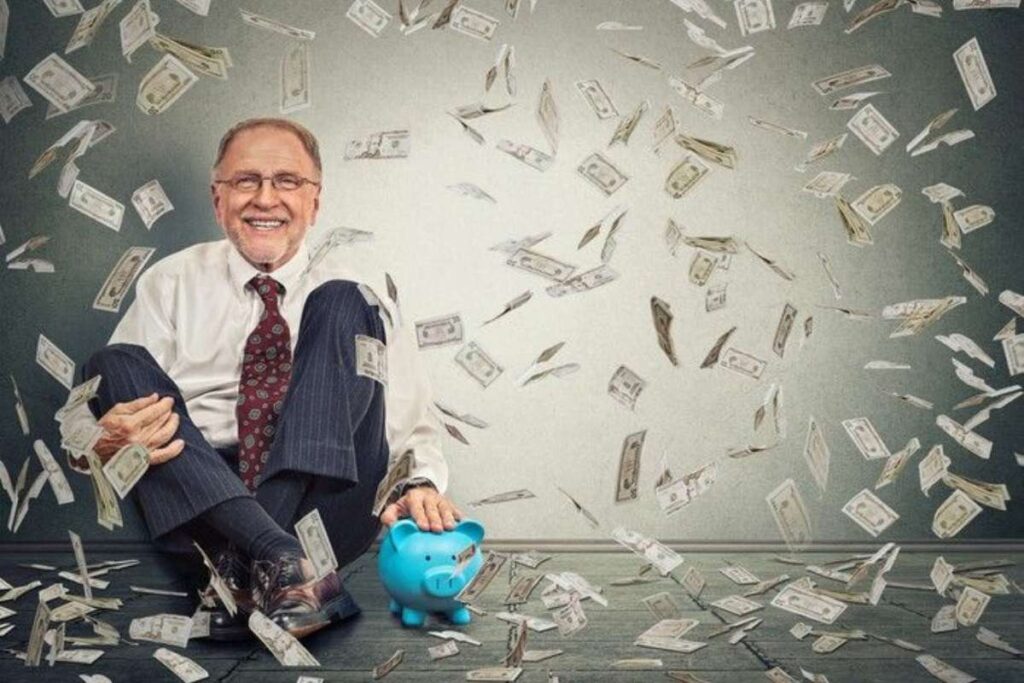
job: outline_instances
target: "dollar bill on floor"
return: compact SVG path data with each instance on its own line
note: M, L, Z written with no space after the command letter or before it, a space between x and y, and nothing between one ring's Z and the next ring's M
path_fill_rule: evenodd
M258 610L254 610L250 615L248 621L249 628L274 656L281 665L288 667L319 667L320 663L299 641Z
M192 660L185 656L162 647L154 651L153 656L184 683L196 683L209 677L208 672Z

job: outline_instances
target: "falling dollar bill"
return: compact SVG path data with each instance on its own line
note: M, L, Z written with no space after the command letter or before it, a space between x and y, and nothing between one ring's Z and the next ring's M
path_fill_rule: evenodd
M325 526L318 510L314 509L296 522L295 527L296 535L302 546L306 556L313 564L316 574L316 579L321 579L338 570L338 563Z
M720 359L717 364L736 373L755 379L759 379L767 365L766 362L752 355L731 347L722 354Z
M291 46L282 58L280 74L280 98L279 109L282 114L290 114L300 110L308 108L311 104L311 57L309 43L303 42Z
M784 356L785 346L796 319L797 311L791 304L786 303L777 325L773 341L773 350L780 358Z
M811 84L820 95L827 95L846 88L885 78L891 77L891 73L882 66L875 64L855 68L826 77Z
M377 38L392 19L391 15L372 0L355 0L347 11L345 16L372 37Z
M795 483L792 479L786 479L765 497L774 520L787 546L792 552L807 546L812 539L810 519L806 507Z
M607 391L609 395L617 401L631 410L634 410L636 402L646 385L646 381L641 378L626 366L622 365L617 368L609 382Z
M103 466L103 474L119 497L123 500L131 490L148 470L150 466L150 453L145 447L139 444L128 444L116 452Z
M79 180L75 180L70 194L69 205L80 212L115 231L120 231L125 209L124 205L111 197Z
M537 107L537 118L545 137L549 144L553 154L557 153L559 140L560 119L553 95L550 79L544 79Z
M95 90L95 85L55 53L51 53L30 70L23 80L60 111L67 111L78 104Z
M933 516L932 527L933 533L939 538L945 539L954 537L981 512L982 508L964 492L958 489L953 492L937 509Z
M483 592L501 569L507 560L509 556L492 552L487 552L482 565L473 578L460 592L455 599L465 603L474 602Z
M899 519L899 515L868 489L863 489L847 502L841 510L845 514L867 532L875 537Z
M874 154L879 155L893 143L899 135L898 131L891 124L872 104L867 104L862 108L848 121L847 126Z
M151 115L161 114L179 99L198 81L198 78L181 60L170 54L165 54L163 58L141 79L136 100L137 106L145 113Z
M638 494L640 461L647 430L627 435L623 443L620 456L615 499L617 503L637 499Z
M415 327L417 343L420 348L430 348L458 343L463 340L463 327L461 316L456 313L416 322Z
M991 599L989 595L970 586L965 586L957 603L955 612L958 623L963 626L972 626L977 623Z
M505 492L480 499L472 501L468 504L472 507L477 507L483 505L497 504L527 499L536 497L534 493L526 489L518 489L511 491Z
M616 167L612 161L599 152L594 152L581 161L577 167L577 173L587 180L601 191L606 197L618 191L630 178Z
M670 328L673 318L669 305L657 297L652 295L650 305L658 343L662 350L674 366L678 366L679 362L676 356Z
M123 301L135 280L141 273L146 264L156 249L149 247L130 247L121 256L105 280L92 305L93 309L114 313L118 312Z
M38 338L36 353L36 361L45 371L71 391L75 368L75 363L51 341L41 333Z
M399 456L391 466L377 488L372 512L373 516L379 516L387 503L399 486L410 478L416 465L416 459L413 450L407 450Z
M979 40L975 37L965 43L954 52L954 61L974 109L978 110L996 97L996 90L980 47Z
M520 248L510 255L505 264L546 278L558 282L564 282L576 271L576 267L553 258L526 248Z
M897 186L891 183L871 187L852 202L851 206L860 216L872 226L893 210L900 203L902 196L902 190Z
M775 19L771 0L734 0L734 7L741 35L746 36L761 32L775 29Z
M384 131L371 134L366 137L349 140L346 145L344 155L344 160L373 159L377 160L407 158L411 151L411 138L409 130L398 130Z
M869 460L890 458L891 453L869 419L865 418L853 418L842 421L842 425L858 450L865 459Z
M484 388L488 387L505 370L493 359L475 342L470 342L459 350L455 358L455 363L465 371Z
M63 505L74 502L74 496L70 485L63 471L44 441L38 439L33 442L33 449L43 468L48 474L47 478L59 505Z
M497 149L517 159L523 163L539 171L546 171L553 165L554 161L553 157L543 152L528 145L517 143L505 139L501 139L496 145Z
M692 190L694 186L708 174L709 168L695 156L689 154L673 168L665 182L665 190L671 197L678 199Z
M312 40L316 37L314 32L294 27L274 19L253 13L247 10L240 8L240 12L243 22L252 26L280 34L298 40Z
M597 117L602 120L615 117L619 115L618 111L613 103L599 82L595 80L588 80L584 81L576 81L575 86L591 108Z

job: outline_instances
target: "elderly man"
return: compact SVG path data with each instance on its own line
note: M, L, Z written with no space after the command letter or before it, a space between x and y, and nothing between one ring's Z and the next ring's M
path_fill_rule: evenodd
M379 296L348 267L310 261L304 239L319 211L322 173L317 140L306 128L284 119L251 119L235 125L221 140L211 186L214 213L228 239L195 245L160 260L139 278L135 299L106 346L85 364L85 377L103 376L92 407L106 433L94 449L104 461L128 443L147 446L153 463L134 491L153 540L165 550L186 547L191 539L208 549L241 610L233 617L218 603L211 610L211 638L245 638L247 613L257 608L298 638L359 611L334 572L319 580L291 528L309 510L319 510L341 565L363 554L380 528L372 510L377 486L387 471L389 459L412 450L415 465L405 485L394 492L378 521L388 524L410 515L422 530L451 529L462 514L443 494L448 470L439 447L439 433L429 413L429 390L411 338ZM386 343L386 385L357 366L357 345Z

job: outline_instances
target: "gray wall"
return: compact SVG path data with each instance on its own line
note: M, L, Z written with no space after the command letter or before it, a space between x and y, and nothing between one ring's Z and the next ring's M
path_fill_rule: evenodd
M894 452L916 435L924 446L898 481L878 494L902 515L882 540L929 538L931 515L948 492L940 483L927 499L918 488L916 464L933 444L942 443L956 473L1008 484L1013 500L1007 513L986 509L961 537L1017 537L1024 489L1012 451L1023 452L1020 402L995 415L978 430L996 443L991 460L981 461L948 439L934 423L956 403L975 392L954 377L949 352L933 335L957 331L972 336L998 361L994 371L961 356L996 387L1012 383L994 334L1012 315L995 298L1006 287L1024 291L1021 273L1021 40L1019 11L945 12L941 20L914 14L905 6L846 36L849 15L833 0L823 26L785 30L794 4L775 1L776 30L742 39L729 3L711 2L729 26L724 31L664 1L541 1L531 16L527 1L514 22L497 0L474 0L468 4L502 20L494 42L484 43L451 31L398 32L397 2L384 3L396 18L376 41L344 18L347 2L247 2L243 7L313 30L313 106L295 117L321 135L325 156L325 201L316 233L342 225L374 231L374 243L347 247L353 259L382 259L398 281L408 321L459 311L468 334L504 365L506 373L484 391L452 363L457 347L422 352L439 400L490 422L483 432L461 425L472 447L444 438L453 474L450 493L461 503L510 489L529 488L537 499L469 510L498 538L601 538L619 523L665 539L778 539L763 496L785 478L794 477L813 516L818 540L873 540L840 512L843 502L876 480L882 463L863 461L841 428L841 419L868 415ZM90 309L92 299L124 248L154 245L158 259L190 244L220 237L208 200L207 174L220 134L237 119L277 113L278 70L289 40L242 24L234 0L214 0L209 18L196 17L172 0L153 0L163 32L195 43L229 47L236 65L226 82L205 78L162 116L145 116L133 104L139 80L161 56L144 46L129 65L120 54L117 25L130 3L118 7L93 45L67 58L84 74L120 73L118 101L44 121L45 100L30 91L33 106L0 130L0 218L9 250L37 233L53 236L40 255L56 264L56 274L0 271L0 370L17 378L31 418L32 437L20 435L6 378L0 402L0 456L14 476L39 437L57 451L59 439L52 417L67 391L33 362L37 336L44 333L80 364L109 337L118 316ZM554 300L543 292L547 283L510 268L488 247L507 238L552 230L539 250L587 269L598 263L601 238L577 254L576 245L583 232L617 203L630 206L612 263L621 279L594 292ZM792 170L814 142L842 132L852 112L831 112L810 81L876 61L894 76L859 89L885 91L872 100L901 133L896 143L878 158L852 135L838 154L802 175ZM57 165L30 182L26 173L36 156L80 118L104 118L118 132L81 160L81 179L129 205L119 234L70 209L56 194ZM686 281L691 249L668 255L660 236L670 216L692 234L733 234L775 257L798 275L786 283L742 251L711 283L729 283L727 308L705 314L704 291ZM685 132L734 145L740 158L736 171L717 168L687 197L673 201L661 187L683 151L670 146L660 157L651 151L652 123L667 104L675 108ZM708 89L727 106L723 121L706 119L671 90L666 79L705 53L684 34L687 16L728 48L751 43L758 55ZM893 181L905 191L902 203L873 229L875 245L860 250L847 244L834 205L799 190L820 169L854 174L843 194L851 200L872 185ZM985 203L997 210L995 223L965 237L961 256L985 277L992 292L979 297L940 244L941 213L919 190L942 180L968 195L956 204ZM50 51L61 52L77 20L52 18L41 2L16 1L0 74L22 77ZM92 524L94 509L88 480L70 472L78 501L60 509L45 489L15 540L65 540L69 526L92 539L139 538L144 532L133 515L123 531L111 534ZM475 145L444 111L476 100L501 41L516 46L519 95L512 109L475 122L488 144ZM888 339L893 321L852 321L817 305L838 305L878 312L887 303L956 294L969 300L919 337ZM533 113L543 79L550 77L563 124L555 166L542 175L493 148L501 137L548 149ZM719 480L680 515L665 519L656 505L652 486L663 454L675 475L718 460ZM751 441L751 417L771 381L784 386L788 439L772 452L728 461L726 450ZM597 121L572 84L598 78L624 115L645 97L652 105L628 146L605 150L616 121ZM952 51L978 35L999 96L974 112L953 63ZM761 381L697 367L714 338L735 324L734 345L770 362ZM394 127L412 130L412 155L404 161L343 161L345 140ZM934 115L953 106L961 111L945 129L972 128L975 139L911 159L902 147ZM613 502L619 449L626 434L648 429L638 501ZM593 150L604 150L632 179L608 200L576 174L575 165ZM820 496L801 455L810 414L822 425L833 456L828 491ZM795 331L784 360L770 352L775 323L786 301L815 318L815 333L801 349ZM577 374L519 387L514 380L544 347L566 340L558 359L582 365ZM157 177L177 208L148 231L130 206L131 191ZM671 303L680 368L671 366L655 342L648 304L651 294ZM633 413L606 396L606 383L621 363L649 381ZM809 131L805 142L774 135L747 124L748 114ZM484 328L481 323L526 288L535 296L525 307ZM602 530L590 530L555 487L571 492L602 521ZM458 182L474 182L498 199L493 206L444 189ZM835 302L816 252L830 253L844 296ZM922 411L885 395L892 390L933 400L936 411ZM611 46L659 60L660 72L621 59ZM912 371L864 371L873 358L908 362ZM641 32L595 31L605 19L644 26Z

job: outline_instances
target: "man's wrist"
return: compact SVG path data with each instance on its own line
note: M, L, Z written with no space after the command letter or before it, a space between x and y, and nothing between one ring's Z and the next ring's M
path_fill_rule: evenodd
M396 498L400 498L406 494L411 489L423 487L429 487L436 491L437 489L433 482L429 479L425 477L415 477L410 479L398 487Z

